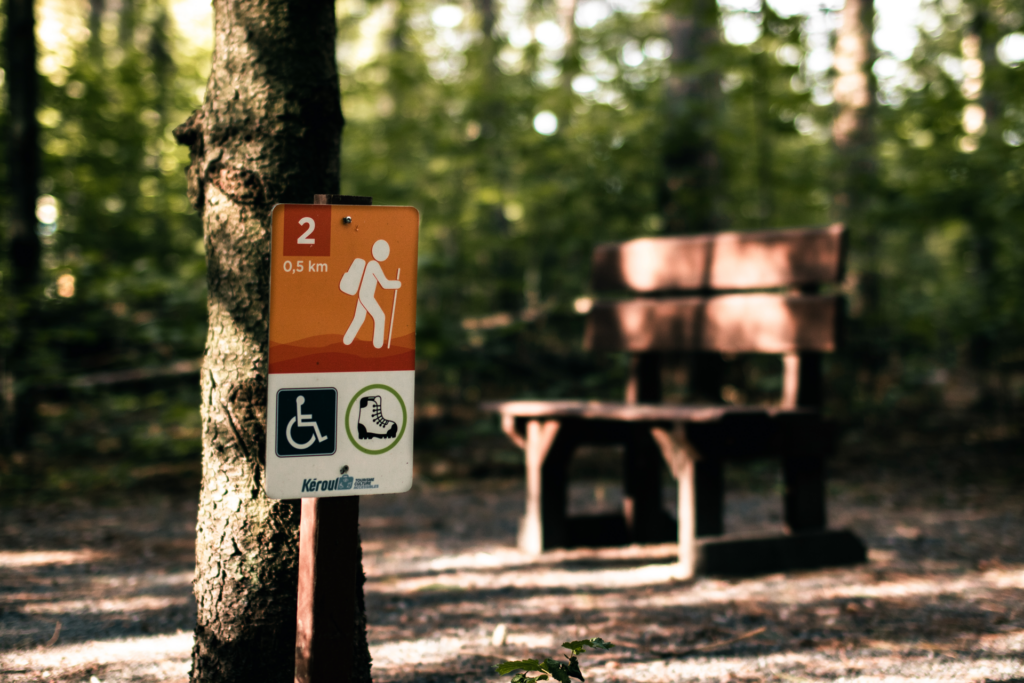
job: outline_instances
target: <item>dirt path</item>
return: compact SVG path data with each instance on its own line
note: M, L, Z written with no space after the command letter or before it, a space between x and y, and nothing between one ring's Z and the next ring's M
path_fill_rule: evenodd
M563 638L598 635L619 645L607 654L582 656L587 681L1024 681L1024 497L982 486L958 491L898 490L877 481L870 487L841 481L831 497L833 526L852 528L869 543L871 561L863 566L729 580L702 578L688 583L673 580L672 545L554 552L536 560L514 550L515 522L521 510L521 484L513 480L416 487L410 494L362 499L362 522L374 679L379 682L499 681L489 668L502 659L551 656ZM157 497L104 508L70 505L0 510L0 681L186 681L194 610L191 594L195 505L179 499ZM778 526L778 498L769 492L735 494L728 499L728 523L739 532ZM581 509L615 505L616 487L583 483L573 490L573 507ZM500 623L508 629L505 645L493 645L491 636Z

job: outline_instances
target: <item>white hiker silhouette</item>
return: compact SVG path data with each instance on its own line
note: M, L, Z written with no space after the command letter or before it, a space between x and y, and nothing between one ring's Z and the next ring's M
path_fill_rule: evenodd
M378 283L383 289L396 290L401 287L400 279L388 280L379 263L387 260L391 249L385 240L377 240L372 247L373 260L366 264L358 290L358 299L353 319L343 339L345 345L350 345L354 340L365 320L368 312L374 323L373 346L379 350L384 345L385 313L374 297Z

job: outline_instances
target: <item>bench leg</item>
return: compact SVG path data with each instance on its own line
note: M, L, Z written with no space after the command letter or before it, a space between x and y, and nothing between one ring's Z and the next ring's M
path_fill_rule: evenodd
M666 541L664 530L667 516L663 509L661 498L661 467L659 449L648 428L638 426L632 428L624 459L623 494L623 513L630 542L636 543Z
M785 521L789 531L795 533L826 529L824 465L823 458L811 456L790 456L783 459L783 472L785 489L784 498L784 509Z
M677 482L678 521L677 528L679 570L678 579L691 579L696 574L697 558L696 534L697 530L697 502L695 493L697 454L686 438L685 426L677 424L672 434L661 428L655 427L650 430L650 434L658 446L661 454Z
M566 512L566 485L565 467L567 458L558 455L552 457L562 424L557 420L531 420L527 423L525 445L526 495L526 507L525 514L521 521L518 541L520 549L530 554L540 554L546 547L553 547L559 542L563 542Z
M703 459L695 464L695 479L696 533L698 537L703 536L720 535L724 533L724 470L723 461L716 459Z
M696 463L693 458L684 454L680 459L677 477L678 515L678 537L680 574L677 578L686 579L693 577L696 573L697 555L696 541L697 531L697 512L695 490L695 477Z

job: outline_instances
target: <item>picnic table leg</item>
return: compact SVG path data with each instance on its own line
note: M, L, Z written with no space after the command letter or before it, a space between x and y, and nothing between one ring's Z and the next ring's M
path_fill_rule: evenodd
M695 575L697 567L695 478L697 459L695 451L687 439L684 425L676 424L671 435L665 428L653 427L650 432L669 468L677 482L678 512L677 532L678 536L679 579L689 579Z
M679 460L677 479L678 511L678 537L680 574L679 578L686 579L693 577L696 571L697 560L696 531L695 461L685 450Z
M695 463L695 478L696 536L702 536L719 535L724 533L724 469L722 460L707 458Z
M663 510L661 499L661 484L659 454L659 448L652 438L649 428L639 425L630 428L630 437L624 459L624 489L623 512L630 541L640 543L667 540L662 532L666 515Z
M550 527L546 538L545 529L558 521L552 518L557 514L557 502L552 495L552 485L558 482L544 481L544 465L559 433L561 426L560 420L544 420L534 419L527 422L525 445L526 491L526 510L521 522L519 533L519 546L523 551L533 554L539 554L555 540L550 537ZM563 501L561 513L563 528L565 515L564 492L562 496Z
M796 533L826 529L826 513L824 463L821 455L807 456L791 455L784 458L783 469L785 490L784 497L784 510L785 522L790 532Z
M803 452L791 452L783 459L784 497L784 514L787 527L793 533L826 529L826 512L824 458L831 449L832 439L825 433L823 425L819 421L817 433L803 433L802 438ZM806 407L820 410L823 402L823 383L822 354L805 352L800 354L788 354L784 359L784 386L783 407Z

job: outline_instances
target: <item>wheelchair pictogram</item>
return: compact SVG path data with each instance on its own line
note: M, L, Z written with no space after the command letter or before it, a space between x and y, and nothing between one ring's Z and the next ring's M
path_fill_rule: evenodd
M316 421L311 419L312 416L301 412L305 399L304 395L299 395L296 399L296 416L291 418L286 429L286 436L287 440L291 446L297 449L302 450L308 449L315 442L323 442L329 438L321 434L319 427ZM292 436L292 430L296 425L301 428L305 428L312 427L314 434L310 436L309 440L302 444L297 443Z
M281 456L326 455L333 454L336 450L337 414L337 391L331 387L318 389L283 389L278 392L277 415L277 454Z

